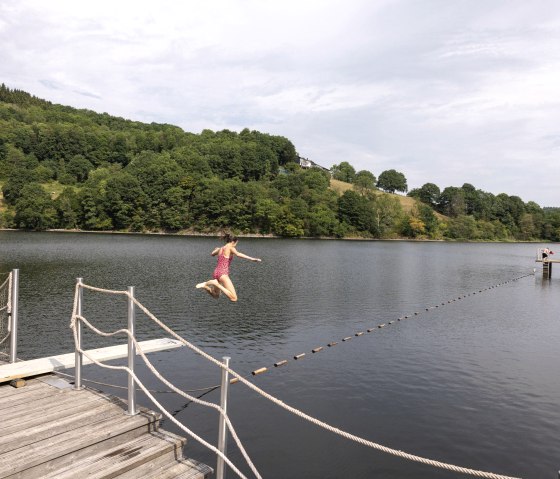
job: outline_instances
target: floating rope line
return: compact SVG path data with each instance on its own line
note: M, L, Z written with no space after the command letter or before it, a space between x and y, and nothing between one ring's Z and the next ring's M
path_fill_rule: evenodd
M531 274L527 274L481 289L468 293L459 296L432 306L425 307L424 311L427 312L469 297L478 294L503 286L530 276L535 276L532 272ZM413 318L422 314L422 311L415 311L414 313L410 313L393 320L370 327L366 329L366 333L371 333L378 329L381 329L398 322ZM288 364L288 359L284 359L274 363L275 367L283 366ZM294 360L303 359L307 354L303 352L292 356ZM319 346L311 349L312 354L324 350L323 346ZM327 347L331 348L338 344L337 340L327 343ZM341 339L342 342L347 342L352 340L353 336L346 336ZM359 337L365 335L364 331L355 332L353 337ZM259 371L263 370L267 371L269 368L264 367L256 370ZM254 371L252 374L255 375Z
M119 333L126 333L137 343L128 330L122 330L112 333L103 333L89 324L85 318L78 316L76 312L78 293L80 286L87 289L113 294L125 295L153 321L187 347L228 373L254 391L284 409L326 430L363 445L401 458L452 471L490 479L520 479L513 477L471 469L433 460L407 453L403 451L387 447L352 434L332 426L301 411L285 403L266 392L215 358L180 336L156 317L132 295L125 291L104 290L100 288L96 288L82 283L76 285L76 290L71 324L77 348L77 339L75 325L76 321L83 321L91 329L102 334L110 335ZM169 415L145 388L132 371L125 367L110 366L102 364L88 356L86 351L78 349L95 363L103 367L128 371L132 378L144 391L153 402L176 424L183 430L224 459L240 477L244 477L216 448L197 436L173 417ZM174 390L177 389L157 373L139 348L140 353L148 366L163 381ZM213 408L217 408L228 422L227 416L219 406L211 403ZM530 275L525 275L498 285L503 285ZM205 403L205 401L196 400L195 402ZM184 397L192 398L181 392ZM298 355L302 357L305 353ZM248 458L245 459L251 464Z

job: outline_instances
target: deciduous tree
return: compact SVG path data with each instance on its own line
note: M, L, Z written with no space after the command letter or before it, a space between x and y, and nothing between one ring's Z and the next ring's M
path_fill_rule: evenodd
M391 170L386 170L381 173L377 182L377 186L382 189L390 193L395 193L395 191L406 192L408 189L406 179L403 173L401 173L393 169L389 169Z

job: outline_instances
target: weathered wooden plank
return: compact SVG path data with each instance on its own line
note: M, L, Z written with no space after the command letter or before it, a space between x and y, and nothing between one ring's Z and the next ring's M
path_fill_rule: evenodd
M123 415L124 411L116 409L109 404L105 403L100 403L65 417L60 417L53 421L44 421L18 429L13 427L8 431L3 431L0 441L0 454L11 451L59 434L68 433L76 429L80 429L87 426L119 415Z
M144 427L132 429L113 435L84 447L80 443L76 449L70 444L64 453L60 453L55 457L27 469L10 477L10 479L35 479L38 477L42 477L49 473L57 470L70 464L76 463L93 454L96 454L129 441L145 434L148 427ZM155 426L152 424L149 427L152 431ZM107 429L111 428L110 424Z
M147 430L148 425L154 420L154 415L143 412L135 416L129 416L122 414L100 421L88 424L64 433L49 437L15 450L7 452L0 457L0 478L26 470L55 459L68 455L69 451L73 451L73 455L66 458L71 462L82 454L90 455L90 451L84 451L85 448L101 443L106 440L119 436L119 442L122 440L126 441L140 435ZM41 477L34 470L30 477ZM127 437L128 432L132 433Z
M173 469L183 461L184 459L162 455L162 456L155 458L144 464L119 476L118 479L136 479L140 478L145 479L149 477L154 477L158 479L165 477L168 472ZM169 476L174 478L176 474ZM183 470L179 471L183 473Z
M121 445L106 452L85 459L61 471L57 471L56 476L51 475L52 479L73 479L80 476L90 479L106 479L119 476L130 471L135 470L148 462L162 458L173 461L176 455L181 456L181 451L184 439L178 437L165 432L160 433L155 432ZM137 478L142 476L136 474Z
M36 415L34 411L39 410L38 416L45 417L45 415L63 408L66 410L79 406L83 403L88 403L96 400L109 402L109 399L100 394L76 395L81 391L69 390L63 391L59 390L58 394L44 398L43 400L32 403L25 406L21 404L16 407L0 410L0 418L4 427L12 418L18 418L23 421L26 417L31 418Z
M12 396L4 397L0 403L0 416L3 416L18 407L27 405L31 408L40 407L41 401L56 401L58 396L63 395L62 391L54 389L51 391L45 388L46 389L38 389L24 395Z
M27 381L27 383L24 387L20 388L15 388L11 386L7 383L0 384L0 402L2 402L4 397L13 397L19 394L26 394L33 389L38 389L41 387L40 384L34 381Z
M214 473L211 467L190 459L186 459L179 457L170 458L167 456L161 456L123 474L118 476L119 479L204 479Z
M60 402L68 402L72 401L71 396L73 394L79 393L79 391L71 390L68 392L64 392L53 387L49 395L48 389L44 395L39 395L27 396L24 398L16 398L8 404L7 398L4 398L6 403L0 410L0 421L21 414L32 414L35 410L44 411Z
M2 434L9 434L17 430L28 428L44 423L53 422L65 417L86 412L90 409L95 408L108 403L109 401L93 396L90 396L78 402L71 398L66 398L44 410L42 414L23 414L15 415L6 419L2 420ZM119 404L115 401L111 401L114 404Z
M4 383L4 385L0 385L0 391L2 394L0 397L0 408L3 408L6 404L11 403L15 401L19 398L25 398L31 395L44 392L46 388L43 384L37 382L31 381L29 385L22 388L14 388L7 383Z
M205 464L191 459L186 459L188 460L184 460L183 465L188 465L189 469L188 470L178 471L178 475L174 476L169 476L169 479L187 479L206 479L212 477L214 473L213 469ZM157 476L154 476L149 479L157 479Z
M209 478L213 473L213 469L206 465L190 459L175 460L174 463L160 465L156 468L149 468L148 465L142 466L136 470L131 471L130 475L125 474L117 479L136 479L140 478L145 479L202 479Z
M68 353L60 355L9 364L4 364L0 365L0 383L4 382L8 382L14 379L44 374L62 369L73 368L75 364L75 353ZM98 361L108 361L127 357L127 344L119 345L95 349L87 351L89 355ZM166 338L144 341L140 341L140 346L145 353L149 353L167 350L180 347L183 345L177 340ZM91 362L84 354L83 359L83 365L91 364Z
M175 476L169 476L169 479L206 479L212 477L214 472L212 468L207 465L197 461L191 459L187 459L184 463L189 464L190 469L179 474ZM150 479L157 479L157 475L149 478Z
M41 387L41 383L32 380L27 383L23 388L15 388L9 385L9 383L5 383L0 385L0 403L3 397L7 396L11 396L19 394L25 394L34 389L38 389Z
M154 432L161 416L140 407L140 415L132 416L125 415L126 403L119 399L89 388L76 391L60 379L62 384L44 379L31 379L24 391L0 385L3 394L0 403L9 406L0 410L0 478L20 479L88 477L94 479L117 477L121 479L136 479L140 477L152 479L204 479L212 474L212 469L200 463L183 459L182 448L186 440L173 434L162 431Z

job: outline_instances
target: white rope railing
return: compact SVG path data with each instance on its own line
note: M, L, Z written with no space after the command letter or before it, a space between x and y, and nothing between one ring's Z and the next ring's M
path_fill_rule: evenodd
M80 285L77 284L71 326L73 332L76 349L98 366L116 370L121 370L125 371L133 377L134 381L140 388L164 415L186 433L219 456L228 464L237 475L243 479L247 479L231 461L219 450L182 424L165 409L154 397L138 378L135 373L125 366L111 366L96 360L86 351L80 348L75 325L76 321L80 321L97 334L104 337L114 336L118 334L126 334L133 342L138 353L155 376L176 393L195 403L209 407L217 410L224 419L227 427L235 442L252 471L258 479L263 479L248 455L239 438L229 418L223 409L217 405L189 395L175 386L159 373L147 357L136 339L128 329L121 329L110 333L100 330L94 326L84 317L76 314L78 292ZM119 291L113 291L113 294L123 294ZM127 291L124 295L128 295Z
M266 399L297 416L315 425L347 439L388 454L412 461L438 468L482 478L493 479L519 479L521 478L472 469L426 458L388 447L360 437L330 425L291 406L266 392L227 366L182 337L162 322L134 297L130 295L127 291L111 290L95 287L82 283L77 286L76 292L81 287L94 291L111 294L125 295L151 319L165 331L178 340L185 346L235 377L239 381ZM112 366L112 368L128 369L128 368ZM74 316L74 312L72 320L81 319ZM213 446L209 447L214 450Z

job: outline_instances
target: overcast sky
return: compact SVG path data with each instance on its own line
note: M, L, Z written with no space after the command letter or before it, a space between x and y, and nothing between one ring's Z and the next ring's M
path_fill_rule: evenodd
M410 189L431 181L441 188L469 183L493 194L505 193L546 206L560 206L560 1L450 0L258 0L150 1L0 0L0 82L54 102L146 122L171 123L196 134L204 129L241 131L244 127L290 138L300 155L328 168L343 161L377 175L391 167L405 174Z

